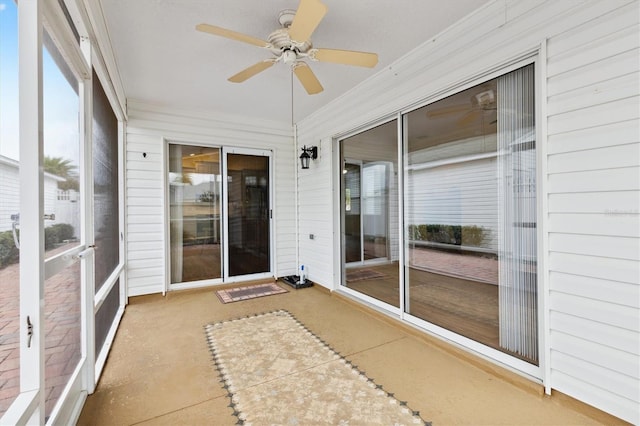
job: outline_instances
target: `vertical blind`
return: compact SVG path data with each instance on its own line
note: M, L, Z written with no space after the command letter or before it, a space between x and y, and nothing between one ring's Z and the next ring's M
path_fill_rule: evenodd
M498 78L498 156L499 242L499 324L500 346L510 351L534 360L538 360L537 317L536 235L536 180L534 76L534 65L530 65Z

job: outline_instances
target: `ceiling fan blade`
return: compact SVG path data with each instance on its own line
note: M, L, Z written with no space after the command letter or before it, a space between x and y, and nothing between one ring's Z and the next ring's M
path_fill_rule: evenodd
M465 127L476 124L479 119L482 119L482 115L483 111L478 109L474 109L465 114L459 119L457 121L457 126Z
M239 83L243 82L257 74L269 68L275 64L275 60L264 60L253 65L241 71L228 79L229 82Z
M250 44L260 47L269 47L270 45L268 42L251 36L230 30L223 28L207 24L196 24L196 30L228 38L234 40L239 41Z
M313 59L324 62L329 62L342 64L359 66L372 68L378 63L378 55L374 53L344 50L334 49L320 49L313 49L316 51L312 56Z
M312 34L319 24L329 9L319 0L301 0L292 23L288 30L291 39L299 42L303 42L309 40Z
M469 102L464 104L459 104L447 106L439 107L432 107L433 104L428 107L426 113L427 117L432 118L454 114L466 113L472 110L472 106Z
M323 91L323 88L319 81L311 69L305 62L299 62L294 65L293 70L296 76L307 92L310 95L319 93Z

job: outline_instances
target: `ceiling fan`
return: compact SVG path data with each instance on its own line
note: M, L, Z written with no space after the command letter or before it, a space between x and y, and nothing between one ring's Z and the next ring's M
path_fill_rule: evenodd
M452 105L429 109L426 115L430 118L438 118L450 116L457 117L456 123L462 126L466 126L475 122L488 112L493 114L497 110L496 105L496 95L494 89L488 89L477 93L470 97L468 101ZM495 119L488 124L496 124Z
M323 87L307 63L302 60L306 58L310 60L374 68L378 61L377 54L373 53L345 50L320 48L314 48L310 39L312 34L328 11L328 7L319 0L301 0L297 11L287 10L280 12L278 20L282 27L272 32L268 37L268 41L263 40L244 34L216 26L202 23L196 26L196 30L239 41L270 50L275 57L263 60L243 70L229 78L230 82L241 83L279 62L283 62L291 66L294 73L308 94L316 94L323 91Z

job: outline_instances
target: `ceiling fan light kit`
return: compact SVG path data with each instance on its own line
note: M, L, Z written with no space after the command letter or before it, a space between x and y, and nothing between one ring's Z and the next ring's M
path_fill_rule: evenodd
M373 68L379 60L376 53L334 49L312 48L311 36L329 10L320 0L300 0L297 11L287 9L280 12L278 16L278 21L281 26L270 34L267 41L234 31L208 24L202 24L196 25L196 30L242 42L270 50L275 57L261 61L241 71L228 79L230 82L241 83L281 61L291 67L294 73L308 94L316 94L323 91L323 87L307 63L302 59Z

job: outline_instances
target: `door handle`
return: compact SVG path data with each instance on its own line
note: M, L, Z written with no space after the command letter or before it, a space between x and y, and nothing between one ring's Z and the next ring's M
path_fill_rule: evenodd
M30 348L33 335L33 325L30 320L30 316L27 316L27 347Z
M96 246L94 245L90 245L84 250L75 255L74 258L79 259L84 259L89 255L93 253Z

